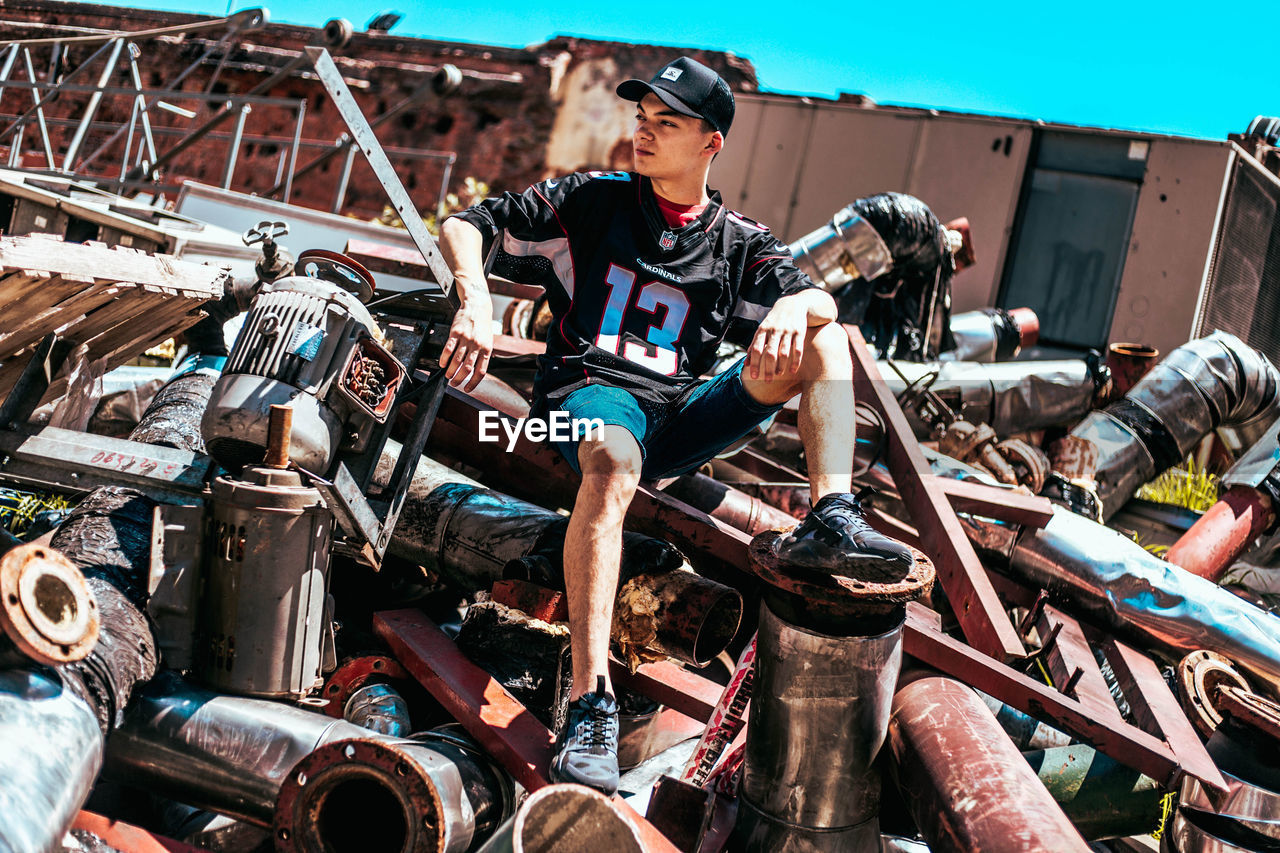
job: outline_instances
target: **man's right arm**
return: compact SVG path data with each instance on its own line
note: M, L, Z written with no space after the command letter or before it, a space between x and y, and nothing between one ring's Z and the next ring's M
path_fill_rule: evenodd
M475 226L461 218L449 218L442 224L440 246L443 258L454 274L454 286L459 304L452 323L449 336L440 357L440 366L445 369L449 383L470 393L486 374L493 347L493 304L487 285L483 261L483 236Z

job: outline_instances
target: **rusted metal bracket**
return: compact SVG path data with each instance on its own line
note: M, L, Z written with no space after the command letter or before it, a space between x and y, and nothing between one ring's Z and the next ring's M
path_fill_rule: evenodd
M999 660L1006 661L1024 657L1025 648L1005 613L991 584L958 519L947 494L933 477L912 430L897 402L884 383L871 353L856 326L846 325L853 352L855 390L859 399L873 408L880 416L884 425L888 467L920 535L923 550L932 560L966 638L973 647Z
M1108 636L1097 639L1116 675L1138 725L1131 725L1121 717L1085 639L1084 630L1073 618L1046 606L1040 626L1058 625L1052 645L1043 655L1055 682L1063 678L1072 696L994 660L938 629L935 613L914 602L907 607L907 621L904 631L904 652L995 697L1017 709L1059 727L1106 754L1171 787L1183 772L1211 787L1225 790L1226 783L1149 658Z

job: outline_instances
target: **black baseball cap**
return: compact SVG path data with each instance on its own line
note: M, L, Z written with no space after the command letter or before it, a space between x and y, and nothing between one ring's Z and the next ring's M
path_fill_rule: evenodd
M638 79L630 79L620 84L616 91L619 96L627 100L639 102L647 94L652 93L671 109L688 116L703 118L722 134L727 135L733 120L735 109L734 98L727 83L713 70L691 58L683 56L665 65L648 83Z

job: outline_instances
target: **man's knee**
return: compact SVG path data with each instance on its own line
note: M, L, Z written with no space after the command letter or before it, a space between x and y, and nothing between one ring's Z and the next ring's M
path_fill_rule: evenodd
M823 372L829 374L833 369L851 374L852 362L850 351L850 340L843 326L837 322L831 322L810 328L806 334L805 362L812 361L812 366L821 368ZM802 369L807 365L802 364Z
M629 430L618 426L606 425L601 438L581 440L578 452L579 466L583 476L601 478L614 487L633 492L639 483L642 465L642 456L639 445Z

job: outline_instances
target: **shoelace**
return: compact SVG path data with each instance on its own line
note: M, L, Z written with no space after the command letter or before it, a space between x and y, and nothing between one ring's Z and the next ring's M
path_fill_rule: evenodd
M612 715L593 707L589 712L587 718L580 724L580 730L583 723L588 724L587 736L585 740L587 748L602 747L607 747L612 721Z

